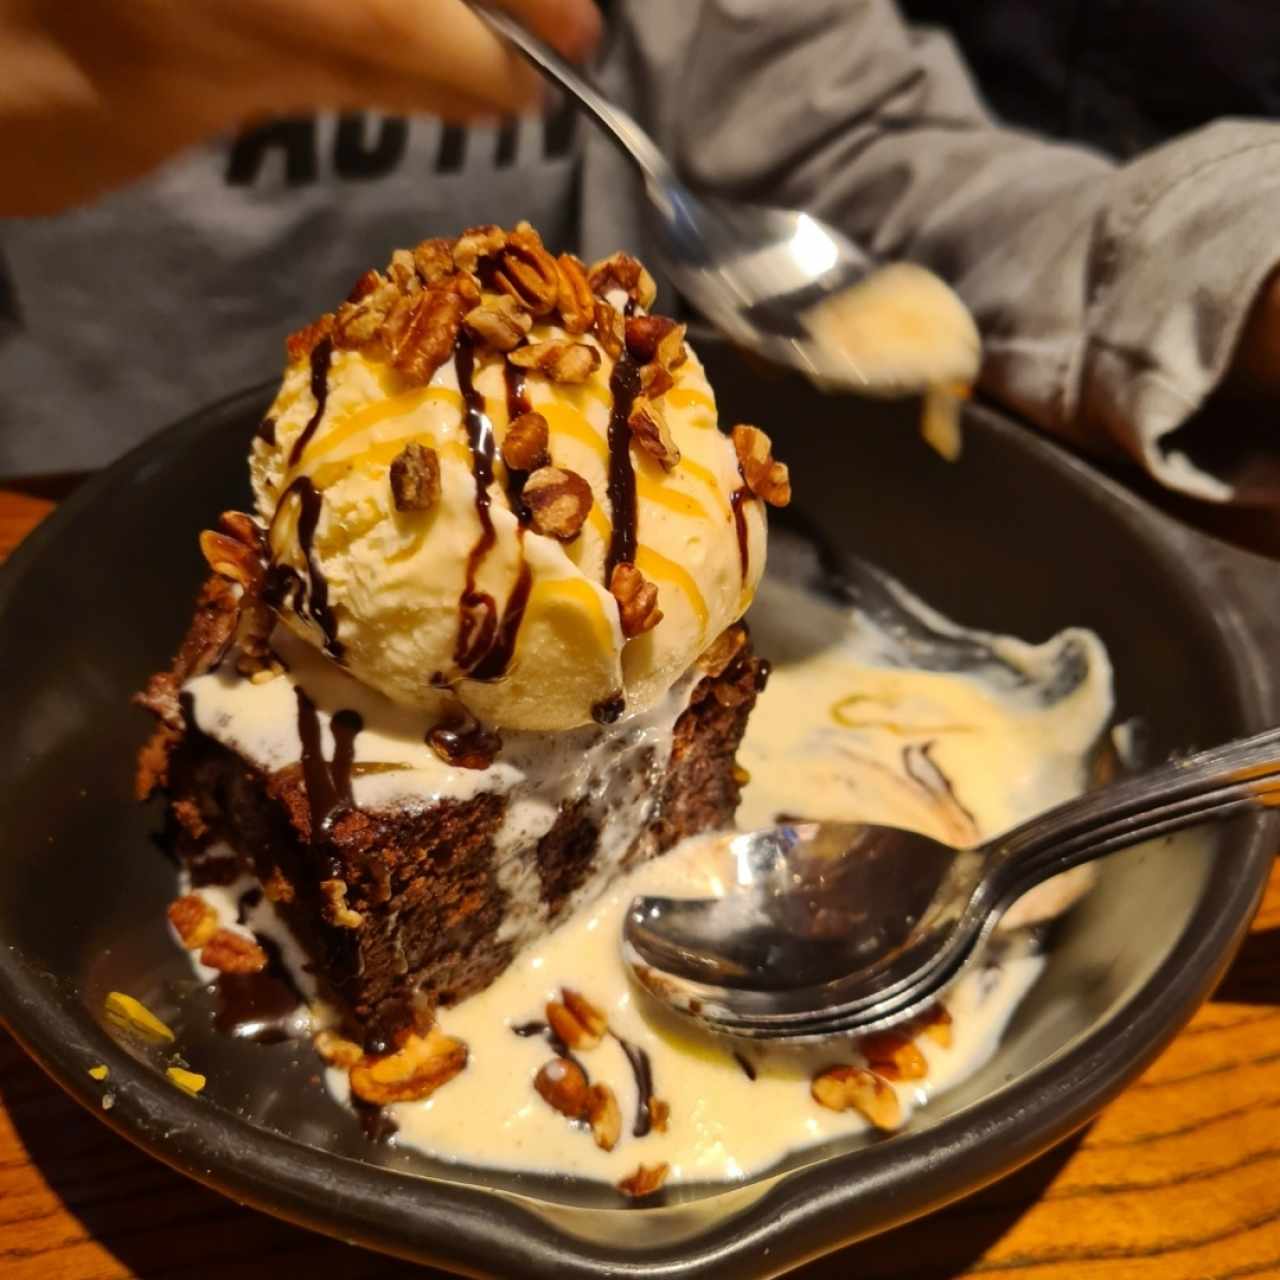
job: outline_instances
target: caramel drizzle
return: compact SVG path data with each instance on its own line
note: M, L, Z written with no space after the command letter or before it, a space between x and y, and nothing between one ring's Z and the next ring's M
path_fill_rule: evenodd
M636 478L630 450L631 432L629 422L634 400L640 390L640 371L627 352L623 352L614 366L610 379L610 389L613 399L608 430L609 461L607 490L612 516L612 533L605 568L605 582L607 586L615 567L622 563L635 563L637 541L637 507Z
M311 391L316 404L313 414L291 448L288 463L290 469L296 466L311 439L314 435L326 410L328 394L328 376L333 350L332 338L326 337L316 344L310 355L311 377Z

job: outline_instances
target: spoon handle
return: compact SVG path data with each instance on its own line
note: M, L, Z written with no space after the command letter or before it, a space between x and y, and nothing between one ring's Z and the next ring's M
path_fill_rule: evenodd
M514 47L547 79L568 93L653 186L664 189L672 185L674 180L669 164L651 138L631 116L606 98L557 53L508 14L481 4L473 4L472 9L491 29Z

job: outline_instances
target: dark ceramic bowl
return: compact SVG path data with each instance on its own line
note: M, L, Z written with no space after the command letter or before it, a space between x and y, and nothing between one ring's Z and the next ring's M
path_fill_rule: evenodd
M23 546L0 578L0 664L8 691L0 773L0 1015L33 1056L88 1108L157 1157L238 1200L351 1241L467 1272L512 1277L772 1276L805 1258L923 1213L999 1177L1082 1125L1153 1057L1206 996L1243 935L1266 878L1273 846L1261 819L1209 831L1178 852L1139 848L1107 862L1099 889L1057 928L1048 972L1018 1014L995 1060L888 1140L854 1137L803 1153L740 1187L674 1187L659 1208L621 1208L611 1191L577 1181L486 1173L372 1145L318 1084L316 1059L304 1045L259 1046L223 1039L210 1029L210 1008L163 926L175 872L152 843L159 815L131 797L132 757L149 726L128 699L176 645L201 568L194 535L222 509L245 503L244 450L268 394L255 389L170 429L76 494ZM765 381L713 347L709 364L728 419L762 422L791 464L801 512L831 544L873 559L958 621L1038 639L1071 622L1094 627L1111 647L1120 717L1141 716L1152 756L1252 731L1274 716L1266 669L1204 540L1186 533L1032 434L981 410L970 413L963 461L949 467L920 445L909 411L825 398L791 381ZM178 1028L181 1052L210 1078L204 1095L190 1098L165 1081L155 1056L115 1039L102 1020L103 998L113 988L134 994ZM87 1074L99 1062L111 1070L104 1084Z

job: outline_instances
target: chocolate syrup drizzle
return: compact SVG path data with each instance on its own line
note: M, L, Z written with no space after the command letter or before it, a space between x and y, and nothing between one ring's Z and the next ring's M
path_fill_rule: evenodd
M621 716L626 707L626 700L623 691L618 691L594 704L591 710L592 717L595 722L604 725L615 723Z
M743 504L753 496L750 490L744 483L731 494L730 502L735 522L742 578L745 584L749 568L749 539Z
M276 441L276 420L272 417L268 416L263 418L256 429L255 436L269 445L274 445Z
M750 1082L754 1082L757 1078L757 1070L753 1063L741 1052L735 1051L733 1055L736 1061Z
M331 729L334 739L334 756L332 762L326 761L323 754L319 719L314 704L301 686L296 686L297 725L302 747L301 763L310 814L310 837L313 844L329 832L336 818L353 807L351 776L355 738L364 725L357 711L340 710L331 718Z
M297 533L298 544L307 565L309 581L305 583L297 571L290 566L276 563L268 570L263 591L263 599L271 607L278 610L286 602L297 612L301 613L304 601L308 615L320 627L325 639L325 650L336 659L341 659L343 648L337 637L337 621L328 601L328 583L314 553L314 536L323 504L322 496L309 477L300 476L288 487L277 505L276 517L290 496L296 495L300 505Z
M507 670L513 657L519 630L528 602L532 586L532 573L527 561L522 560L519 576L505 607L495 638L487 654L469 673L471 679L482 681L499 679ZM519 537L523 542L523 528Z
M296 466L319 425L327 407L328 387L328 376L333 350L332 338L326 337L316 344L310 355L311 377L311 391L315 401L315 408L311 417L291 448L288 460L289 468Z
M644 1137L651 1131L652 1125L651 1101L654 1095L651 1062L646 1050L611 1032L626 1056L635 1078L638 1097L636 1116L632 1131L635 1137Z
M223 1034L261 1044L279 1043L294 1037L293 1018L303 1001L303 996L290 975L278 945L269 937L255 932L254 939L267 955L268 965L262 972L250 974L221 973L216 984L218 1007L214 1020L215 1028Z
M610 391L613 399L608 430L609 461L607 491L611 507L612 533L605 569L605 582L607 586L615 567L622 563L634 563L637 543L637 502L635 473L630 450L631 433L629 421L634 401L640 390L640 370L625 350L615 364L610 379Z

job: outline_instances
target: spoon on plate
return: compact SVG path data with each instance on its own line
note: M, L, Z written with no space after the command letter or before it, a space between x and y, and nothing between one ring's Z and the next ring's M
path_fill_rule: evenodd
M667 159L639 123L594 88L558 54L508 14L476 4L473 10L550 81L563 89L633 165L641 177L666 277L729 340L775 363L796 369L825 387L889 395L909 394L933 386L966 386L976 375L979 350L978 333L962 304L941 281L923 269L903 262L884 268L839 231L807 213L698 197L678 179Z
M1219 746L1072 799L975 848L958 850L918 833L872 824L797 821L749 833L692 838L727 841L735 884L723 898L638 897L623 920L623 955L633 978L658 1001L721 1035L800 1042L880 1030L920 1015L980 957L985 941L1006 909L1032 887L1064 871L1151 838L1252 810L1280 806L1280 728Z

